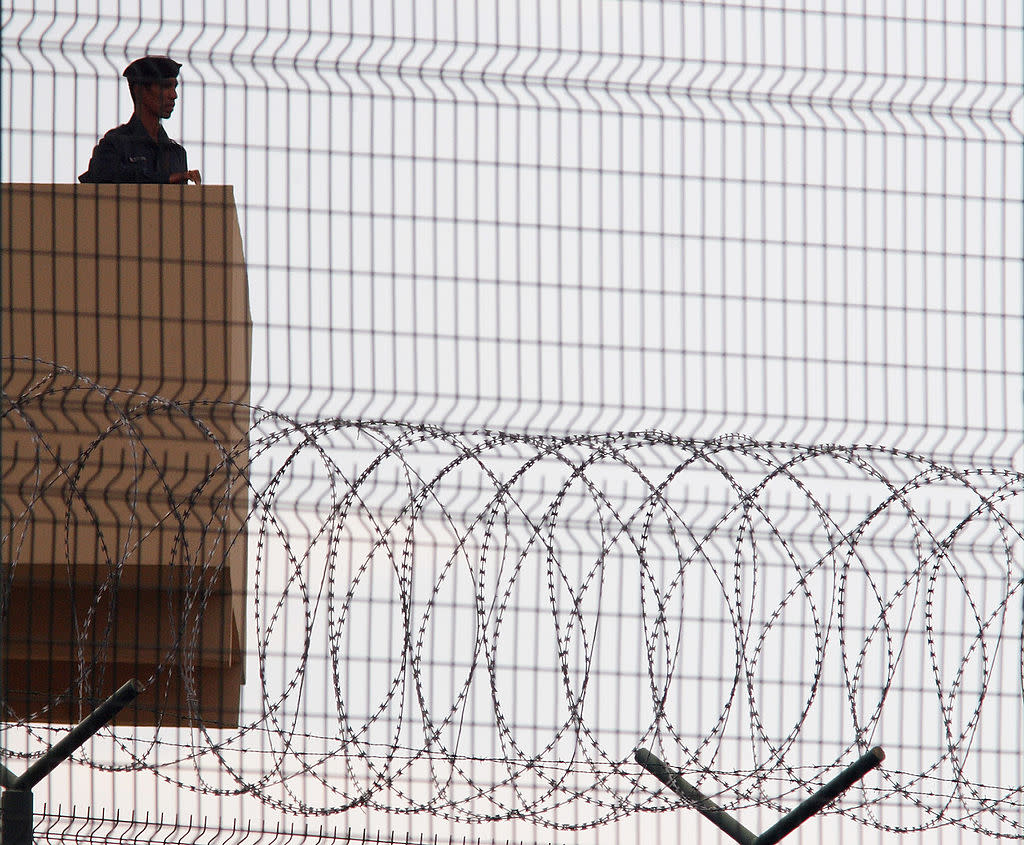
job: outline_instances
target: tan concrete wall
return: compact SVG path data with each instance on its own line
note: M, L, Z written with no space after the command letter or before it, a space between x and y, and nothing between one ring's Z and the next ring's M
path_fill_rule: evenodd
M3 668L9 706L18 718L76 721L84 710L134 676L148 686L136 705L119 719L148 724L184 724L190 720L187 689L199 698L197 716L210 723L237 724L245 640L246 539L250 323L244 257L232 190L227 186L4 185L0 195L3 387L6 398L0 455L3 483L2 533L5 579L11 591L4 634ZM52 362L76 374L53 373Z

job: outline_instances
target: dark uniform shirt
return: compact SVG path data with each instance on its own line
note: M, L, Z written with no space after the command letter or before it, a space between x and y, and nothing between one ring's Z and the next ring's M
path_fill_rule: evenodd
M182 146L169 138L162 127L158 127L158 140L152 139L137 116L133 114L129 122L107 132L94 149L88 170L78 177L81 183L168 183L172 174L188 171L186 152Z

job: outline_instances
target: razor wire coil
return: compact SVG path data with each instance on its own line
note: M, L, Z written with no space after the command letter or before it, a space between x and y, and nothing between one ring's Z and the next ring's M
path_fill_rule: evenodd
M295 420L258 406L247 410L252 424L239 443L220 443L207 421L225 409L109 390L58 367L23 392L3 397L4 430L28 430L35 449L35 471L19 480L23 510L9 515L3 539L16 569L18 544L53 485L67 504L65 550L70 556L73 517L93 525L107 572L76 633L109 631L103 596L116 589L132 545L103 534L102 495L88 479L109 477L103 454L135 456L117 472L119 496L163 503L180 536L170 565L187 574L181 627L160 667L179 672L192 698L200 643L185 633L210 596L202 572L235 542L250 544L251 640L241 726L226 731L194 714L195 731L111 732L122 755L117 761L83 760L102 767L152 770L159 778L202 793L250 795L287 813L322 815L362 807L472 821L524 818L558 827L589 827L642 810L681 807L643 778L630 760L632 746L651 743L726 807L784 807L856 752L884 739L890 712L917 705L942 734L912 768L897 750L881 779L844 803L840 812L887 830L950 826L1021 836L1021 786L988 777L995 748L981 716L1023 701L1021 474L1009 468L963 468L878 445L766 443L735 435L700 441L652 431L553 436L340 418ZM187 432L215 445L218 457L184 488L161 463L155 442ZM66 408L91 408L84 445L72 456L46 440ZM77 696L87 699L102 681L103 655L78 649ZM643 703L616 726L599 700L629 683ZM223 510L244 485L248 527L229 537ZM840 740L824 743L812 724L841 701ZM530 728L517 716L517 694L551 695ZM893 805L915 806L920 818L909 826L888 820ZM209 557L190 546L185 528L198 519ZM571 803L587 807L583 820L566 825L557 813ZM252 746L259 746L262 775L253 775ZM710 660L689 644L704 635ZM136 485L156 471L157 491ZM807 748L826 749L829 757L812 761ZM141 519L127 533L152 531Z

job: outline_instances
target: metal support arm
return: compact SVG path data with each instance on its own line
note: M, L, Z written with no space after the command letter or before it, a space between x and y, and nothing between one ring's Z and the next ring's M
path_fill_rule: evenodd
M681 797L687 800L694 808L741 845L775 845L783 838L866 775L870 771L880 765L885 756L881 747L874 747L760 835L756 835L741 824L732 816L708 798L650 751L643 748L637 749L634 756L638 763Z
M31 845L33 825L33 798L31 790L36 785L116 715L121 710L139 695L142 686L134 679L122 686L60 740L52 746L18 778L8 769L0 764L0 780L4 789L0 805L0 844L5 845Z

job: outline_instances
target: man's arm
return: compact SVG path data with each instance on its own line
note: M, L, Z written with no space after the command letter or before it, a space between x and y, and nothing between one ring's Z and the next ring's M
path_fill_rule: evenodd
M189 169L186 149L181 145L173 141L169 143L171 159L169 163L170 173L168 180L169 184L185 184L189 182L196 184L201 184L200 172L196 169Z

